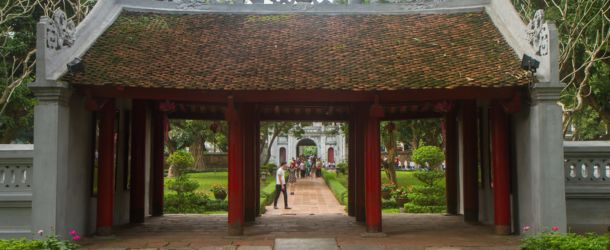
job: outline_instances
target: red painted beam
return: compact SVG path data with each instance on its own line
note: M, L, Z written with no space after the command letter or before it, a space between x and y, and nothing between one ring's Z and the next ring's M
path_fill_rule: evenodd
M478 183L477 148L478 141L477 128L477 110L476 101L464 101L462 104L462 110L461 114L463 143L462 142L463 162L463 188L464 210L464 220L467 222L478 222L479 209L478 198Z
M494 221L497 234L510 234L510 176L508 166L509 162L508 149L508 120L507 115L503 108L497 104L491 108L490 113L492 132L492 155L493 177L494 209Z
M226 113L226 118L228 123L229 129L228 164L228 195L229 199L228 210L228 234L231 236L236 236L243 235L244 215L244 182L243 149L243 134L242 117L231 101L229 104Z
M255 90L243 91L174 89L154 88L141 88L125 87L121 90L111 86L74 85L83 93L89 93L93 97L145 99L154 100L167 100L193 102L220 103L225 103L229 96L233 96L235 102L282 103L312 103L319 102L338 103L361 102L371 102L378 95L380 103L398 103L424 101L449 100L463 100L474 99L489 100L493 99L502 100L510 100L522 87L483 88L479 87L463 87L451 89L414 89L390 91L356 91L334 90Z
M111 234L113 223L114 175L115 135L115 107L114 100L112 99L106 102L100 112L99 131L99 143L98 147L99 151L98 174L97 193L97 234L102 235L106 235Z
M378 233L382 231L381 218L381 199L380 150L380 123L379 119L383 114L383 109L378 105L376 104L371 107L366 127L365 152L365 192L366 224L368 233Z
M458 159L458 151L459 143L458 138L457 109L453 109L445 115L444 123L445 129L445 142L446 174L445 178L446 186L446 197L447 213L453 215L458 215L458 170L459 166Z
M145 166L146 130L146 102L142 100L134 100L132 104L132 122L131 161L130 186L130 223L143 223L145 216Z
M164 176L164 148L166 128L165 123L165 114L161 112L157 109L158 105L154 105L152 117L152 125L153 135L152 134L153 143L152 141L153 168L151 176L152 190L152 203L151 212L152 216L163 216L163 200L164 184L163 180Z

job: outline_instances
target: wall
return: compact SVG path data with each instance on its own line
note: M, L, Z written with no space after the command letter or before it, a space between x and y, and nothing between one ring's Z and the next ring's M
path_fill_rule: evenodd
M31 183L33 150L33 145L20 145L0 144L0 238L19 237L27 237L31 235L31 217L32 187Z
M566 179L566 199L568 226L571 231L578 232L592 232L605 233L610 223L610 141L589 141L585 142L564 142L564 150L565 160L564 167Z

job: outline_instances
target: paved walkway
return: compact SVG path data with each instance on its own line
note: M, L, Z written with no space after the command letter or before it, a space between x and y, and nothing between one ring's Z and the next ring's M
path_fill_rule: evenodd
M282 194L278 201L278 209L274 209L272 205L266 207L266 213L262 216L285 215L308 215L331 214L345 214L345 207L339 204L339 203L321 177L315 178L308 177L303 179L298 179L295 188L294 195L290 195L290 190L288 190L288 204L292 209L288 210L284 209L284 199Z

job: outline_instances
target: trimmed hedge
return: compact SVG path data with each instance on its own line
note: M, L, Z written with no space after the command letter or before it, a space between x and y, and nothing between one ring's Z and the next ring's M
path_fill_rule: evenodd
M275 182L274 178L271 178L266 181L269 183L263 183L264 187L261 189L259 202L260 204L260 213L262 214L266 212L266 206L271 204L273 201L274 196L275 192Z
M339 181L336 179L336 175L332 174L331 174L327 171L323 170L323 175L322 175L326 183L329 187L335 197L341 205L346 205L347 203L348 195L348 191L346 187Z

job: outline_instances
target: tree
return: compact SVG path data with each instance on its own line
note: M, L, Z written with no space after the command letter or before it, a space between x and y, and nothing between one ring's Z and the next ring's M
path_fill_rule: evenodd
M188 148L194 158L194 162L193 166L198 169L205 169L204 159L203 158L204 152L210 151L210 149L206 148L206 143L211 144L214 151L226 152L228 147L227 136L227 123L223 121L197 120L171 120L170 123L171 130L169 133L169 139L167 144L167 148L170 154L177 150L185 149Z
M560 103L563 111L563 132L565 137L572 126L576 131L571 139L610 139L608 132L610 126L610 0L512 0L523 20L528 21L533 16L533 12L538 9L543 9L546 14L546 18L556 23L559 31L560 57L559 65L561 82L565 83L566 87L562 92ZM606 129L601 129L597 126L601 121Z
M71 20L78 24L88 12L90 7L94 5L94 1L72 0L2 0L0 4L0 112L0 143L23 142L32 142L33 108L36 102L32 94L25 84L34 81L35 49L35 33L37 20L42 16L51 16L55 9L60 8L66 12Z
M382 129L381 130L381 141L387 152L387 156L386 160L382 160L381 165L391 185L397 185L397 181L394 166L394 162L397 156L395 129L396 131L396 124L393 122L382 122L381 125Z

